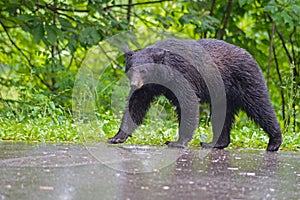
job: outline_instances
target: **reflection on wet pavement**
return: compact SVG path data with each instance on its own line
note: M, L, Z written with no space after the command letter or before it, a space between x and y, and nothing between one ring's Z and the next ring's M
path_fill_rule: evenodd
M111 146L104 144L91 147L72 145L49 145L41 144L37 145L0 143L0 199L126 199L234 199L300 199L300 153L279 151L278 153L268 153L263 150L215 150L211 151L195 149L184 150L161 147L133 146Z

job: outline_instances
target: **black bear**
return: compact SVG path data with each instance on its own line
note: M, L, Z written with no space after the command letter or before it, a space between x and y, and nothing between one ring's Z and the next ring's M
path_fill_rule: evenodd
M122 120L121 126L117 134L113 137L108 139L108 143L123 143L142 122L149 107L152 100L158 96L163 95L172 102L175 107L178 114L179 124L179 139L175 142L166 142L167 146L178 147L185 147L192 138L198 122L198 104L204 102L209 103L216 112L212 111L212 123L214 136L212 143L200 143L203 148L217 148L221 149L227 147L230 142L230 132L235 115L240 109L246 112L247 115L263 128L269 137L268 151L277 151L282 143L282 134L273 109L266 84L258 64L247 51L243 49L220 40L212 40L208 39L198 40L187 40L167 39L159 42L136 52L129 49L125 49L126 62L126 73L130 81L131 90L128 98L128 102ZM216 71L212 70L215 65ZM221 80L222 83L215 83Z

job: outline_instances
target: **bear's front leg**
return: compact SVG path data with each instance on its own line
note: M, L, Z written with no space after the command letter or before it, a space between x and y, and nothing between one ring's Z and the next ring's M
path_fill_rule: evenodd
M170 147L179 148L185 148L192 139L194 133L198 124L199 118L199 114L197 108L198 104L194 102L192 102L188 107L184 104L182 104L181 111L178 115L179 115L179 137L178 141L173 142L168 141L164 144L167 144L169 148Z
M230 107L231 106L227 105L227 110L225 120L223 127L221 127L223 123L219 123L222 121L222 115L212 115L212 121L213 137L213 141L208 143L204 142L201 142L200 145L203 148L210 148L223 149L227 147L230 143L230 132L232 125L234 121L234 115L235 111L234 109L230 109ZM220 134L217 133L221 130L222 130Z
M130 137L132 136L126 133L120 129L116 135L115 136L108 139L108 143L113 144L121 143L125 142L128 137Z
M108 139L108 143L113 144L121 143L125 142L128 137L131 136L132 132L136 129L137 125L133 120L130 114L128 107L127 107L124 114L122 118L122 121L121 126L118 132L115 136Z
M129 99L124 114L122 118L122 122L119 130L117 134L113 137L108 139L108 143L114 144L121 143L125 142L127 138L131 136L134 131L142 122L145 116L147 110L153 97L149 95L144 95L150 93L145 90L147 89L141 89L139 90L134 90L130 91Z

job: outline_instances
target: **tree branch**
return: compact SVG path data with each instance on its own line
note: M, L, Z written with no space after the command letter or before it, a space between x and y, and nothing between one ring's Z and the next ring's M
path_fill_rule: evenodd
M216 0L212 0L211 6L209 14L209 16L213 16L213 12L215 8ZM205 31L203 35L205 39L207 36L207 31Z
M21 54L26 60L31 68L29 68L30 70L36 68L31 62L29 58L13 40L8 32L7 28L1 20L0 19L0 23L4 30L9 40L12 44ZM46 82L37 74L34 73L36 76L47 88L51 90L51 86Z
M132 5L132 0L128 0L127 14L127 20L129 24L130 20L131 12L131 6L132 8L131 3Z
M212 0L212 2L209 15L212 16L213 14L214 8L215 10L216 0Z
M290 35L289 38L289 40L291 44L293 58L295 67L294 68L294 76L298 76L299 75L298 71L296 67L297 63L297 57L295 51L295 47L293 39L293 36L296 32L296 26L294 26L293 31Z
M56 7L55 5L51 5L47 4L44 5L39 3L35 3L35 5L39 8L44 8L42 9L46 8L54 12L62 11L65 12L77 12L84 13L89 12L89 10L83 9L69 9Z
M290 63L293 63L293 60L285 44L284 39L282 35L276 25L275 24L275 29L281 41L283 47L289 59Z
M74 9L64 8L56 7L55 5L45 4L46 5L39 3L34 4L39 8L46 8L54 12L62 11L63 12L76 12L83 13L87 13L91 10L83 9ZM133 1L129 1L129 3L127 4L116 4L104 7L103 8L104 11L106 11L112 8L121 7L131 7L135 6L142 5L152 4L165 2L170 1L174 1L172 0L157 0L153 1L144 2L130 3Z
M117 4L109 6L103 8L103 10L106 10L104 11L111 9L111 8L120 7L125 7L132 6L130 7L134 6L143 5L152 4L165 2L170 1L174 1L172 0L156 0L156 1L140 2L135 3L123 4Z
M270 39L269 52L268 60L267 75L267 82L269 85L270 73L271 64L272 56L272 52L273 44L275 29L275 21L272 21L272 28L270 36L269 34Z
M295 131L296 123L296 98L298 87L299 84L300 86L300 80L297 84L297 78L299 74L298 73L296 66L297 61L295 60L297 59L295 53L293 38L293 36L296 31L296 26L293 27L293 32L290 34L289 39L289 40L291 44L293 58L294 62L293 73L293 81L295 84L293 85L294 89L293 88L294 93L294 95L293 93L295 100L294 98L292 106L293 112L293 131Z
M285 113L285 99L284 90L282 86L283 86L283 83L281 74L279 69L279 65L277 57L275 48L274 43L272 49L275 63L276 69L277 74L279 79L280 85L280 91L282 104L281 102L282 109L281 107L282 113L282 115L284 122L286 118Z
M218 37L218 34L220 34L219 39L223 39L223 36L224 38L226 28L229 21L230 16L232 7L232 0L228 0L228 3L225 16L224 16L225 18L224 19L223 26L220 30L219 28L216 34Z

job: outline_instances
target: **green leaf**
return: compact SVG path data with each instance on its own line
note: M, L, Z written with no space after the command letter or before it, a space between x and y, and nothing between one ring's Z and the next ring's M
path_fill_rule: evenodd
M7 3L11 4L15 4L19 3L19 0L9 0L9 2Z
M31 30L33 31L31 31L34 38L34 41L37 43L39 43L44 36L44 28L42 24L40 23L39 23Z
M191 17L189 15L185 14L179 18L179 21L181 25L188 24L189 24L190 20Z
M25 14L24 15L20 15L15 17L14 19L21 22L33 21L35 18L32 16Z
M58 17L58 19L62 27L73 28L73 26L71 22L64 18L60 17Z
M46 27L45 27L47 35L47 39L50 43L50 44L54 45L55 44L57 40L57 36L56 27L53 25L46 25Z
M298 5L292 5L292 9L294 13L296 13L299 17L300 13L299 15L300 11L300 6Z
M96 28L92 27L88 27L86 28L80 32L80 38L79 36L80 41L83 46L91 46L95 44L100 40L101 36L98 32Z
M69 49L71 54L72 54L76 51L77 47L78 35L77 35L74 33L70 34L72 35L67 35L66 38L68 41L68 45L67 43L68 49Z
M275 0L270 0L272 1L269 1L267 5L264 7L264 11L267 12L269 12L273 14L277 12L278 11L278 7L277 7L275 2L273 1Z
M289 16L287 12L283 11L281 14L282 17L284 22L285 23L289 24L290 27L294 26L293 20L292 20L291 16Z
M239 6L242 7L245 5L247 0L238 0Z

